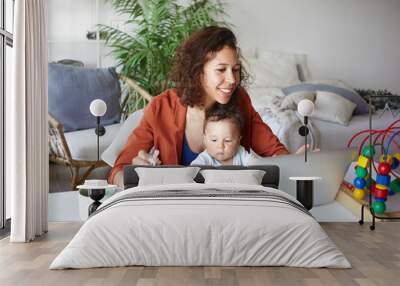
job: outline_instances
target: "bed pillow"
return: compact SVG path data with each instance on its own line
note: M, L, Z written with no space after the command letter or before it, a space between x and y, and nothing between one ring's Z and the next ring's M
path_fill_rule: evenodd
M264 176L266 172L261 170L203 170L199 173L204 177L205 183L227 183L244 184L257 185L261 185Z
M197 167L188 167L166 168L156 168L136 167L135 170L139 177L139 186L156 185L174 184L195 183L194 179L201 168Z
M86 68L69 66L60 64L50 63L48 66L48 110L57 120L63 124L65 132L92 128L96 127L96 120L89 110L90 103L95 99L103 99L107 105L107 111L101 119L101 125L111 125L120 121L120 99L121 91L118 76L114 68Z
M296 64L296 68L298 75L298 79L301 81L306 81L310 79L311 77L307 61L307 56L306 54L302 54L292 53L280 51L274 51L262 49L256 49L256 57L262 60L262 59L279 58L283 58L288 59Z
M328 84L310 83L300 83L302 84L293 85L282 89L286 96L296 92L305 91L315 92L318 91L324 91L336 94L356 104L356 108L354 112L356 115L367 114L369 113L368 103L355 91L351 89Z
M276 57L262 58L248 58L244 63L244 65L251 75L252 79L251 85L257 87L285 87L291 85L300 83L297 69L297 65L294 59L295 58L285 57L277 55Z
M284 99L285 95L280 88L257 87L252 86L247 88L246 89L246 90L250 97L252 105L256 108L263 108L271 104L271 100L275 98L280 98Z
M314 102L316 94L315 92L305 91L298 91L300 92L295 92L289 95L285 96L283 100L282 99L281 107L285 109L291 109L296 110L299 102L304 99L307 99L313 102Z
M323 91L318 91L316 97L314 104L314 111L311 115L311 119L312 118L318 119L334 123L338 123L347 126L357 105L349 100L334 93Z
M277 189L279 185L280 171L279 167L275 165L255 165L253 164L249 166L237 166L231 165L217 166L191 166L194 167L199 167L203 170L241 170L262 170L266 172L262 180L261 184L266 187L269 187ZM136 187L138 186L139 178L137 173L135 169L140 167L149 168L185 168L185 166L177 165L162 165L157 167L146 165L147 166L132 165L128 165L123 167L124 177L124 189ZM204 178L199 172L194 179L196 183L204 183Z

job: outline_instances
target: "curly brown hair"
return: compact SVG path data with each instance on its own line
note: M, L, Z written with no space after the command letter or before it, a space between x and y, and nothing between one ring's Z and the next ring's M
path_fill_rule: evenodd
M204 133L207 123L210 122L216 122L224 120L231 120L237 127L239 131L239 135L241 132L244 124L244 120L240 111L236 106L232 105L220 104L216 103L206 110L205 114L205 118L204 122L203 131Z
M222 49L226 46L231 48L236 51L240 60L241 54L234 34L230 29L223 27L211 26L202 29L194 33L186 40L185 40L177 50L175 56L170 74L171 81L174 82L177 93L180 99L183 104L191 107L196 106L204 106L204 93L200 78L205 64L209 59L209 54L214 54ZM235 99L238 88L246 82L249 76L246 70L241 65L240 70L240 81L236 90L232 95L232 99Z

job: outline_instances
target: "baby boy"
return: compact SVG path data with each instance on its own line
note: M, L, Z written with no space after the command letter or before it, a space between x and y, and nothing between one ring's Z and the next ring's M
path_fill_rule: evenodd
M241 135L241 130L243 126L243 119L240 112L237 108L224 106L225 105L217 105L206 111L204 126L204 143L206 150L199 154L197 158L190 165L209 165L213 166L228 165L242 165L246 166L251 158L258 157L253 151L248 152L240 145Z

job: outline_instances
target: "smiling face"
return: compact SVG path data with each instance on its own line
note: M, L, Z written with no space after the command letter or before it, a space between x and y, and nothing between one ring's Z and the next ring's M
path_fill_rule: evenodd
M232 164L232 160L238 149L240 145L240 140L241 138L239 129L237 125L230 119L226 119L218 121L207 121L204 132L204 144L208 152L213 158L217 160L223 165Z
M205 106L208 107L217 102L221 104L225 104L229 102L233 93L237 87L240 81L240 66L237 53L235 50L227 46L224 47L224 48L217 52L205 63L201 77L201 81L205 96Z

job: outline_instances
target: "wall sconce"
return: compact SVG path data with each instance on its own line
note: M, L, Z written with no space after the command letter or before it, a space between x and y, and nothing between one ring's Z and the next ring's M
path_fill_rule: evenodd
M107 106L105 102L100 99L96 99L91 102L90 107L90 111L92 115L96 117L96 121L97 123L96 127L95 132L97 136L97 161L99 161L99 136L103 136L107 130L103 127L105 126L100 125L100 117L101 117L105 114L107 110Z
M308 121L308 117L313 113L314 109L314 105L312 101L308 99L303 99L298 103L297 110L300 115L304 117L303 126L300 127L298 131L300 135L305 137L305 153L304 151L305 157L305 162L307 162L307 135L309 134Z

